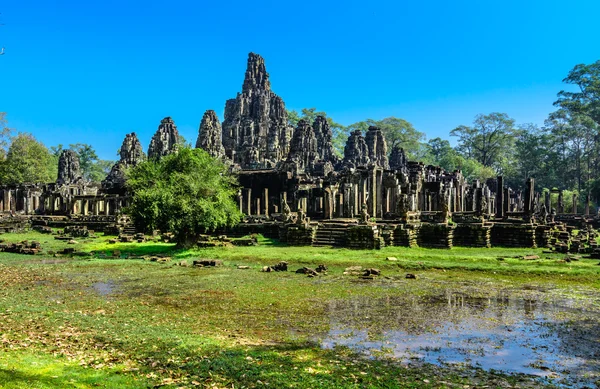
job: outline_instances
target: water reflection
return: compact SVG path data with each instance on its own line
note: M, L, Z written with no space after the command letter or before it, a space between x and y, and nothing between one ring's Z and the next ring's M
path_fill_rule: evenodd
M583 353L577 338L567 336L571 331L555 330L559 323L556 318L568 311L573 311L573 300L547 301L511 297L508 292L500 292L491 298L476 298L448 291L442 295L434 297L404 296L391 296L380 299L363 298L333 301L329 304L330 331L322 341L323 348L331 348L337 345L347 346L371 356L384 355L394 357L404 362L419 361L437 364L463 364L515 373L522 373L572 382L594 383L597 373L600 345L597 343Z

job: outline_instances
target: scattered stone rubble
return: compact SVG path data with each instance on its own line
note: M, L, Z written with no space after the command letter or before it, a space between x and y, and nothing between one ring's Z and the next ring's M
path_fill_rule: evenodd
M0 251L5 252L22 254L33 255L41 253L41 246L39 242L35 241L23 241L19 243L5 243L0 241Z

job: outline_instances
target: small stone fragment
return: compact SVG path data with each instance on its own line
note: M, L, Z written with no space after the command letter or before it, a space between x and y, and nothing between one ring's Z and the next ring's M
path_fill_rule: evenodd
M200 267L215 267L222 266L223 262L220 260L211 260L202 259L198 260L194 260L193 262L193 266Z
M364 270L363 276L379 276L381 273L379 269L373 268L369 268Z

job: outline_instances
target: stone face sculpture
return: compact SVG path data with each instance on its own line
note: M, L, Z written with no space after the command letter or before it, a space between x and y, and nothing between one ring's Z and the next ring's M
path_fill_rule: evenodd
M350 135L345 146L344 151L344 165L351 168L362 167L366 167L369 163L369 150L364 138L360 130L354 130Z
M83 182L82 175L80 169L80 162L78 154L72 150L66 149L61 151L58 164L58 178L56 182L60 185L79 184Z
M365 137L365 141L367 145L369 159L371 163L377 166L385 169L389 169L389 166L387 154L387 145L384 137L382 132L378 127L370 126L367 132Z
M404 149L397 145L395 145L392 149L389 161L390 168L396 170L406 170L407 159L405 154Z
M324 162L330 162L335 165L338 161L338 157L335 153L332 141L333 134L329 124L326 118L322 116L317 116L312 126L316 138L317 146L317 150L319 159Z
M289 154L287 159L287 163L293 163L298 173L308 172L312 171L313 167L319 160L317 141L314 130L308 123L303 120L300 120L294 134L291 145Z
M213 157L221 159L225 157L225 150L222 143L222 127L214 110L207 110L204 114L200 124L199 133L196 144L196 148L201 148L208 152Z
M287 112L283 100L272 91L263 58L259 54L249 53L248 63L242 90L235 99L231 99L226 102L222 134L223 144L227 156L244 168L252 164L261 164L274 166L278 162L284 160L288 155L293 132L293 128L288 124ZM247 160L250 155L255 156L256 152L249 153L249 148L255 148L258 152L258 160L253 162Z
M120 159L111 169L105 180L102 181L102 188L105 190L119 190L123 188L125 183L125 171L127 168L135 166L146 159L143 149L139 140L134 132L126 135L120 150Z
M146 159L143 149L139 140L134 132L126 135L121 147L119 155L120 155L120 162L130 166L134 166L142 162Z
M150 143L148 151L148 159L152 160L159 159L175 151L177 147L179 139L179 134L176 125L171 117L166 117L162 119L157 131L154 135Z

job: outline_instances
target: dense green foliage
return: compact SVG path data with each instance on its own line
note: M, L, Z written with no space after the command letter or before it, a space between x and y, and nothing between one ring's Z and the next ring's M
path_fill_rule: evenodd
M235 178L228 173L224 165L211 157L202 149L184 148L157 161L147 161L131 169L128 173L127 185L133 194L132 203L127 212L134 218L136 226L142 230L150 231L156 229L174 233L177 241L181 245L195 243L200 234L221 227L233 225L240 221L241 214L233 199L237 191Z
M31 134L19 133L18 135L10 137L10 144L7 150L2 153L3 157L0 161L0 183L5 184L34 183L45 183L55 181L57 176L57 160L42 143L38 142Z

